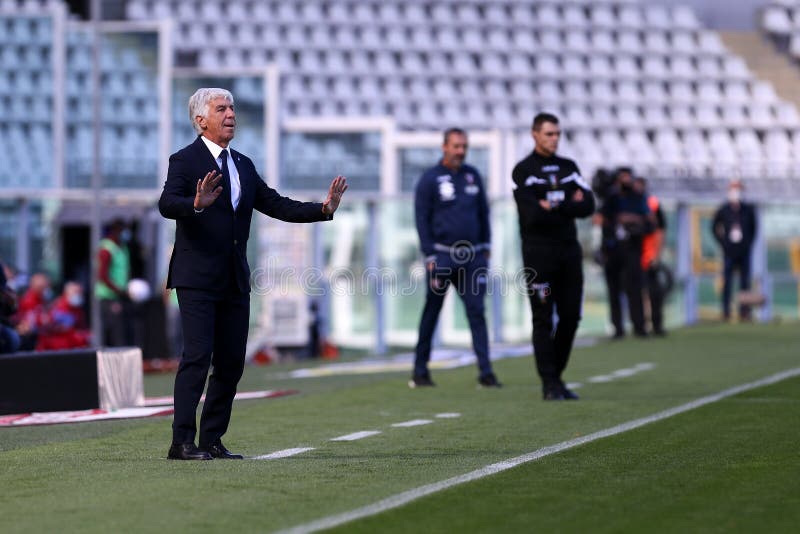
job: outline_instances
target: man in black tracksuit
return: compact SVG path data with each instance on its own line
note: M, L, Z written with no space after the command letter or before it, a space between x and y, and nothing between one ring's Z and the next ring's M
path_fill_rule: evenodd
M501 387L492 371L489 355L488 335L484 312L484 299L487 287L487 272L490 241L489 207L480 174L475 168L464 164L467 148L467 137L464 131L454 128L445 131L442 161L424 173L415 187L415 219L427 272L427 289L425 305L420 323L414 370L409 386L413 388L433 385L428 368L432 339L446 292L450 284L454 285L465 306L479 369L479 385L486 387Z
M560 134L559 121L553 114L540 113L534 119L532 131L535 147L532 153L516 165L513 171L514 195L519 214L523 261L527 276L529 295L533 318L533 345L538 372L542 380L544 400L576 399L577 395L565 387L561 377L568 361L581 313L583 283L582 250L577 239L575 219L589 216L595 211L595 201L590 187L583 179L574 161L556 156ZM558 318L554 329L554 311Z

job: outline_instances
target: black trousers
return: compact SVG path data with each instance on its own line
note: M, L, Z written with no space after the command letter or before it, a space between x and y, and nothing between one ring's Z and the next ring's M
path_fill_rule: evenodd
M238 383L243 373L249 322L249 294L232 290L222 293L197 289L177 288L184 342L184 349L175 381L174 402L173 443L192 443L197 432L196 411L208 377L208 388L200 420L199 447L207 447L220 439L226 432L230 421L232 405ZM213 366L210 378L207 372Z
M658 268L652 267L646 271L646 281L650 306L650 313L653 333L663 332L663 317L664 295L664 289L661 285L658 274Z
M624 335L625 329L622 314L622 295L625 295L628 305L629 316L635 333L640 334L645 333L642 291L644 284L644 276L641 266L641 245L620 243L616 249L607 253L604 269L611 319L616 335Z
M568 362L581 314L583 292L582 249L577 241L567 242L525 243L522 250L533 323L532 341L538 373L545 389L563 387L562 376ZM553 319L557 315L557 324Z
M751 285L751 257L749 253L746 254L734 255L728 254L724 255L723 274L723 288L722 301L723 315L725 319L729 319L731 314L730 310L733 281L735 271L739 272L739 291L746 291L750 289ZM749 319L752 311L748 305L740 305L739 310L739 317L745 319Z
M102 316L102 334L103 338L102 342L104 346L113 347L129 346L133 344L133 331L131 323L131 303L127 301L122 300L100 299L100 312Z

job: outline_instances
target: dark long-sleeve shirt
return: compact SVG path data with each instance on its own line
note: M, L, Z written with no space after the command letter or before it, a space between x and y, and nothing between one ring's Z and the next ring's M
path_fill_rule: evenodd
M574 220L590 216L595 211L595 199L590 187L583 179L576 164L571 160L554 155L549 157L542 156L534 151L515 166L512 175L514 183L514 196L519 214L520 232L523 242L550 241L568 241L577 239L577 232ZM546 210L540 204L539 200L549 200L553 208ZM583 199L579 201L573 200L574 193L580 189L583 193Z
M481 176L475 168L468 165L462 165L458 171L453 171L440 163L424 172L417 183L415 191L415 217L422 252L426 257L434 255L438 251L445 251L454 245L469 245L478 250L489 249L491 238L488 201Z

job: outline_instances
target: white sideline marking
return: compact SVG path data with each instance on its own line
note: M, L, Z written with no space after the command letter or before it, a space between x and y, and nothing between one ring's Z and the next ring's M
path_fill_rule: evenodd
M292 448L254 457L251 459L258 460L266 460L286 458L309 451L314 450L314 447L307 447L303 448Z
M415 419L417 420L412 420L393 424L390 426L395 427L411 427L425 425L433 423L433 421L428 419Z
M571 383L567 383L566 386L569 389L578 389L582 387L583 387L583 383L579 382L569 382Z
M640 372L655 369L656 365L654 363L644 362L629 368L624 368L617 370L605 375L599 375L591 377L587 379L590 383L605 383L613 381L619 378L624 378L632 376Z
M418 499L458 485L480 479L556 453L600 439L613 436L625 432L710 404L746 391L773 384L800 375L800 368L794 368L745 384L729 388L714 394L647 416L617 425L577 438L539 449L529 453L492 464L468 473L406 491L368 505L343 513L326 517L279 532L282 533L303 534L331 528L362 518L370 516L402 506Z
M333 438L329 441L353 441L376 435L381 433L381 431L361 431L354 433Z
M445 412L447 413L442 413L436 414L436 416L434 417L441 418L457 418L461 416L461 414L460 413L450 412Z

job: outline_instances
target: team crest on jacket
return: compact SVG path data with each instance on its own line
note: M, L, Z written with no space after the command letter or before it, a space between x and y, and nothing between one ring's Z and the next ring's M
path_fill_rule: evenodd
M471 173L467 173L465 176L465 178L468 184L473 184L475 180L474 175Z
M450 201L455 199L455 185L450 181L443 181L439 183L439 193L441 201Z

